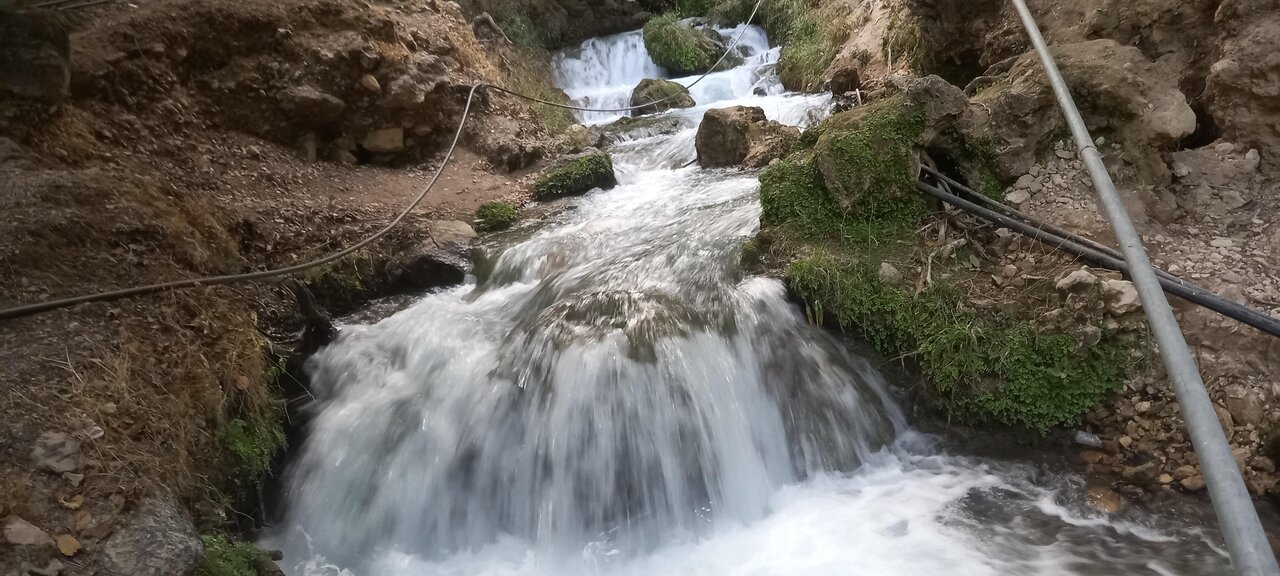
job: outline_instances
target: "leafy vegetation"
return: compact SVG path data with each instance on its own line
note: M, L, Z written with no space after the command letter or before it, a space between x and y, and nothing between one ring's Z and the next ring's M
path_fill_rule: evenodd
M643 37L646 48L653 61L674 74L699 74L711 70L726 48L710 30L694 29L680 20L675 13L668 13L653 18L643 27Z
M478 222L477 228L481 231L496 231L508 229L518 220L518 210L514 204L504 201L497 201L483 204L478 208L476 214Z
M923 53L919 28L912 20L899 13L891 17L885 36L882 42L882 52L888 62L895 63L905 62L913 69L918 71L922 70L922 63Z
M262 568L272 566L273 562L267 553L251 543L231 540L220 535L202 535L205 554L201 563L194 571L195 576L255 576L272 573Z
M284 402L278 396L279 379L286 376L285 358L279 356L268 368L266 376L271 393L269 398L261 399L252 406L246 404L235 410L232 417L219 427L218 437L231 462L230 478L241 487L256 486L271 473L275 457L286 447Z
M567 196L580 195L594 188L608 188L617 184L611 159L607 153L595 152L567 160L544 174L536 181L533 189L535 200L548 200Z
M568 96L553 83L553 76L549 63L551 59L547 46L550 41L546 32L523 9L513 8L499 12L495 19L514 46L506 56L507 65L502 67L506 86L512 90L551 102L569 103ZM561 134L577 122L569 110L544 104L530 103L544 128L553 136Z
M969 422L1006 425L1045 433L1052 428L1077 421L1080 415L1121 386L1130 367L1130 343L1107 333L1098 344L1081 350L1075 337L1063 334L1039 335L1030 325L999 314L981 313L959 306L961 295L945 283L934 283L917 296L881 281L869 262L823 252L793 263L787 271L788 284L814 309L842 326L857 328L881 354L912 357L931 386L934 399L952 415Z

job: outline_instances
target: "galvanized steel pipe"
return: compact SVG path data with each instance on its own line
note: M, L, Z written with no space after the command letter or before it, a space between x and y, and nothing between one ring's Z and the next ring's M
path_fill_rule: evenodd
M1079 111L1035 21L1024 0L1012 0L1033 45L1038 54L1074 140L1116 236L1171 381L1206 483L1236 574L1243 576L1280 576L1280 570L1267 538L1196 365L1139 237Z

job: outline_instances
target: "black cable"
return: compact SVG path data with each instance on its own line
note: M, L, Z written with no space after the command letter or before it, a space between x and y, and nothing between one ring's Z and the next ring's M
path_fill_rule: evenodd
M924 182L918 182L917 187L919 191L961 209L1082 258L1096 265L1128 274L1127 264L1123 260L1052 233L1040 225L1034 225L1004 214L983 207ZM1158 278L1165 291L1178 297L1253 327L1274 336L1280 337L1280 321L1234 302L1227 300L1212 292L1188 283L1170 280L1162 276Z
M452 158L467 122L475 95L482 88L500 91L529 101L576 111L627 112L659 104L679 96L675 94L645 104L612 109L600 109L581 107L543 100L491 84L480 83L471 86L459 124L445 157L422 192L388 224L373 234L342 250L318 259L283 268L254 272L172 281L34 303L0 310L0 320L7 320L83 303L111 301L128 297L146 295L161 292L196 287L221 285L247 281L267 279L291 275L336 261L379 239L399 224L412 210L418 206L435 184ZM737 46L764 0L758 0L743 27L713 66L687 87L685 91L705 79Z

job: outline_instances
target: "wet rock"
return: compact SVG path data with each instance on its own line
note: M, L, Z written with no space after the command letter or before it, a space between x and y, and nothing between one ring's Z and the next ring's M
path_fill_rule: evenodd
M724 40L718 33L708 28L696 28L670 14L652 18L643 28L643 37L646 48L653 61L676 77L700 74L711 70L726 49ZM722 61L718 69L724 70L741 63L741 58L732 56Z
M68 96L70 88L70 42L67 30L60 20L44 14L0 10L0 53L5 54L0 60L0 94L10 94L39 101L46 104L59 104Z
M608 189L616 186L617 182L611 158L607 153L594 149L588 149L582 153L565 158L547 171L535 182L533 190L535 199L543 201L564 197L580 195L596 188Z
M384 96L381 103L385 107L395 109L404 109L416 107L424 103L428 94L440 86L448 82L448 68L442 59L431 54L416 53L406 65L404 70L387 83L384 89Z
M125 519L121 525L101 546L101 574L108 576L168 576L189 573L204 555L203 545L191 521L184 511L168 500L159 498L147 498L141 502L136 510Z
M368 151L374 154L385 154L398 152L404 150L404 132L403 128L384 128L369 132L361 142L361 146Z
M1055 289L1064 292L1076 292L1098 284L1098 278L1087 269L1081 268L1081 269L1073 271L1058 279L1055 283Z
M280 91L276 94L279 107L293 120L308 126L323 126L337 119L345 108L345 103L337 97L310 86L300 86L288 88Z
M1103 487L1091 487L1086 494L1086 499L1090 506L1102 513L1112 515L1122 512L1127 506L1129 502L1126 498L1117 492L1109 488Z
M38 470L59 474L79 471L82 465L80 454L80 442L66 433L47 432L38 437L30 456Z
M611 123L601 126L593 126L589 128L587 140L593 147L604 147L625 140L630 140L654 136L675 134L685 128L685 124L679 118L668 116L647 116L645 117L624 117Z
M11 516L5 519L4 530L5 543L15 546L50 546L54 545L54 539L47 533L38 527L17 516Z
M421 290L454 285L464 281L471 262L472 248L478 233L468 224L460 221L432 221L427 224L429 238L420 245L417 250L401 259L393 266L392 283L404 290Z
M676 108L690 108L697 104L683 85L667 80L647 78L641 81L633 90L630 97L630 106L641 106L630 113L633 117L657 113Z
M1101 285L1102 293L1107 302L1108 310L1113 314L1118 316L1140 309L1141 303L1136 288L1130 281L1120 280L1104 280Z
M783 157L794 147L800 136L799 129L768 120L762 108L736 106L728 108L708 110L699 126L695 141L699 164L704 167L722 167L740 165L751 167L763 167L774 159Z
M1160 472L1161 466L1158 460L1152 459L1140 465L1125 467L1121 473L1122 477L1128 480L1141 483L1147 483L1154 482L1157 478Z

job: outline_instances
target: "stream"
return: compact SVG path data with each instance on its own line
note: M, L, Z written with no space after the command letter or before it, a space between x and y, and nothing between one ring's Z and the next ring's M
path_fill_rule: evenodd
M756 173L689 167L696 125L707 108L741 104L760 106L771 119L803 127L826 115L828 97L786 93L773 70L778 54L759 28L749 27L742 38L744 65L712 75L691 90L698 107L668 112L683 127L673 134L637 136L612 146L620 186L566 201L568 207L531 228L497 238L491 270L460 287L430 294L374 325L345 325L341 338L309 360L315 412L284 476L283 517L263 542L285 552L284 571L294 576L576 575L769 575L1223 574L1230 566L1214 529L1178 514L1132 511L1106 518L1083 503L1084 479L1038 465L954 453L907 423L890 387L869 362L805 320L777 280L747 276L738 266L738 248L759 226ZM638 31L587 42L554 58L558 82L576 102L603 107L625 105L636 82L663 74L647 56ZM589 113L580 118L587 124L609 123L617 114Z

